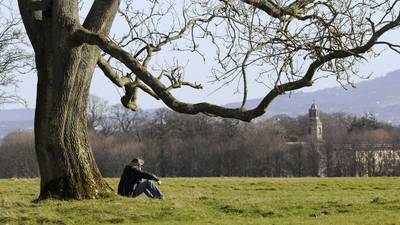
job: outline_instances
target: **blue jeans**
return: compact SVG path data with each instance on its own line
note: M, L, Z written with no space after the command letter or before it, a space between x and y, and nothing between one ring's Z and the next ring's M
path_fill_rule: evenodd
M153 198L161 199L163 198L163 194L162 193L154 183L150 180L145 180L135 185L133 193L133 197L137 197L138 196L144 192L148 197Z

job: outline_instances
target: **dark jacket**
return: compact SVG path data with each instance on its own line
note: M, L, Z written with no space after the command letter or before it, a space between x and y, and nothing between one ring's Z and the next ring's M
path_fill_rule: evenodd
M118 194L122 195L123 196L132 196L134 189L135 186L143 179L148 179L152 180L159 181L159 178L153 174L143 171L142 171L135 167L129 165L125 166L125 167L121 177L120 180L118 187Z

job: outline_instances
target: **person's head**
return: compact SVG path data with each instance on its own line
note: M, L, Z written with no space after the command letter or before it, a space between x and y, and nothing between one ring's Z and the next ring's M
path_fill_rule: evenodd
M138 168L138 169L142 169L144 165L144 160L140 158L136 157L138 158L134 158L131 162L131 165Z

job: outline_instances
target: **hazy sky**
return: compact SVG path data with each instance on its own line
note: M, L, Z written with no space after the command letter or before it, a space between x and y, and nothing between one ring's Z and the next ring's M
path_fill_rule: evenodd
M211 73L209 68L212 61L204 63L199 57L193 59L188 57L187 65L185 72L185 78L190 81L196 81L202 83L205 89L201 90L195 90L188 88L183 88L174 92L178 99L190 102L195 102L206 101L218 104L224 104L241 100L242 94L235 94L235 84L211 94L214 90L218 88L218 85L208 85L207 81L209 81ZM360 73L363 75L373 74L372 78L384 75L394 70L400 69L400 55L388 50L381 54L378 58L372 59L360 67ZM91 93L106 100L111 104L117 104L123 92L109 81L98 69L94 75L91 89ZM35 73L19 76L21 81L17 91L20 97L24 98L28 102L28 107L35 108L36 84L37 81ZM157 101L146 95L141 94L139 97L139 107L145 109L161 107L165 105L161 101ZM312 91L328 87L339 86L335 79L320 79L314 83L313 87L302 89L302 91ZM262 85L253 84L250 88L249 99L263 97L269 91ZM385 40L395 40L395 37L400 37L400 29L392 32L385 36ZM6 109L15 108L21 108L22 105L8 104L1 107ZM113 29L114 32L119 31L118 24ZM186 57L184 54L179 57Z

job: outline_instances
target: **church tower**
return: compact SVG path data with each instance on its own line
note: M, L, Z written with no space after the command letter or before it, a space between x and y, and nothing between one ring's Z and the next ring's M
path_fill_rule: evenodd
M309 111L309 116L308 131L308 135L310 138L311 139L317 141L322 141L322 124L319 117L319 110L315 103L313 103L310 108Z
M311 161L312 165L311 167L314 175L321 176L319 177L324 177L328 175L328 157L324 143L323 138L323 132L322 123L319 116L320 112L318 108L314 102L310 107L309 112L308 133L310 150L309 154Z

